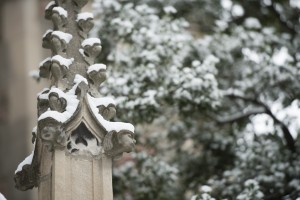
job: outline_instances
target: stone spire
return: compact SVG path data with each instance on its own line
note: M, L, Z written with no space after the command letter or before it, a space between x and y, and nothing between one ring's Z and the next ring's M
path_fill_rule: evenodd
M52 52L51 56L40 63L40 77L50 79L51 85L38 94L38 121L37 126L33 131L33 140L35 148L32 154L19 165L15 175L16 187L21 190L26 190L35 187L39 187L39 199L44 200L78 199L93 200L101 199L112 200L112 158L122 156L123 152L128 152L132 151L135 141L133 137L134 131L133 125L126 123L109 121L116 115L114 99L100 96L99 90L100 84L106 80L106 65L99 63L95 64L95 60L101 51L101 41L97 38L87 38L89 32L93 27L93 15L89 13L80 13L81 9L89 0L56 0L49 3L45 9L45 19L53 21L53 29L49 29L43 36L42 46Z

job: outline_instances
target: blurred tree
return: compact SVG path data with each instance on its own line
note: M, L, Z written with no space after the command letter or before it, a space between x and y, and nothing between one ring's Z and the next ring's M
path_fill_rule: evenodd
M216 1L202 0L143 0L139 1L95 0L94 7L98 20L96 31L102 39L104 45L110 47L108 51L103 53L101 60L113 69L110 73L108 83L101 91L114 96L122 96L117 99L124 119L130 119L141 125L150 124L159 130L151 134L138 134L138 140L145 159L134 159L129 167L119 166L115 171L116 182L123 182L116 185L116 199L187 199L198 193L193 199L294 199L300 195L300 159L296 156L299 151L297 142L300 125L299 79L300 57L298 50L300 48L299 1L293 0L288 1L262 0L241 1L229 0ZM153 174L153 170L159 170L159 164L154 164L156 159L164 160L170 168L177 168L176 178ZM212 188L208 193L202 191L203 185ZM169 174L168 168L162 167L160 173ZM152 167L143 163L152 159ZM143 191L137 186L143 184Z

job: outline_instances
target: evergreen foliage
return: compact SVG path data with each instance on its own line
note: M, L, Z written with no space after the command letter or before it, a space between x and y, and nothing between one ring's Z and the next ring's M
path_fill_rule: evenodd
M100 59L108 65L109 77L106 85L100 89L104 94L120 97L117 100L123 120L133 121L141 126L137 132L138 152L131 160L115 168L114 176L115 198L122 200L179 199L197 199L295 199L300 196L300 160L299 155L300 101L300 53L300 27L299 22L300 4L295 0L256 0L248 1L226 0L219 1L201 0L142 0L138 1L114 0L94 0L94 6L97 18L96 32L100 37L105 51Z

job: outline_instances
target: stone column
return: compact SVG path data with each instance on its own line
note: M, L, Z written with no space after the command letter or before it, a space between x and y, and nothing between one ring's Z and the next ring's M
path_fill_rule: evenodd
M35 151L19 165L15 178L17 189L26 190L35 187L39 187L39 200L113 200L112 181L112 162L113 158L122 156L123 152L131 152L134 147L135 141L133 137L134 131L133 125L126 123L109 121L116 115L115 103L113 99L102 96L99 92L99 87L106 79L106 65L99 63L95 64L96 57L100 54L102 48L100 38L88 38L88 33L93 27L93 15L89 13L81 13L82 7L87 4L89 0L56 0L49 3L45 10L45 18L53 22L53 28L48 30L43 37L42 47L51 50L51 56L42 61L39 67L39 74L41 78L50 79L51 85L38 94L38 120L37 127L33 131L35 146Z

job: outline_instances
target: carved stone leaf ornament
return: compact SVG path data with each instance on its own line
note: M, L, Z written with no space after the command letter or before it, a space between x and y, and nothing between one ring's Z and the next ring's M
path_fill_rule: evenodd
M100 39L96 38L87 38L88 33L94 26L92 13L80 13L81 8L87 4L88 0L57 0L49 2L45 9L45 18L53 22L53 30L49 29L44 35L42 41L42 46L47 49L51 50L52 56L42 61L39 68L41 77L52 80L50 86L38 94L38 123L33 135L33 140L35 147L33 155L22 164L19 166L15 176L16 188L20 190L26 190L38 186L50 178L53 182L57 179L51 179L53 171L59 163L52 162L52 159L59 159L59 156L63 156L65 161L69 159L82 160L92 160L100 166L111 163L111 159L119 157L125 152L131 152L134 148L135 142L134 137L134 129L133 125L126 123L109 121L116 116L116 107L113 99L106 97L102 97L99 91L99 87L106 79L106 65L99 63L95 65L95 60L101 52L102 48ZM112 199L112 195L108 194L101 194L102 198ZM43 165L46 159L53 167ZM94 196L101 195L95 192ZM103 181L101 178L96 180ZM96 160L104 160L99 162Z

